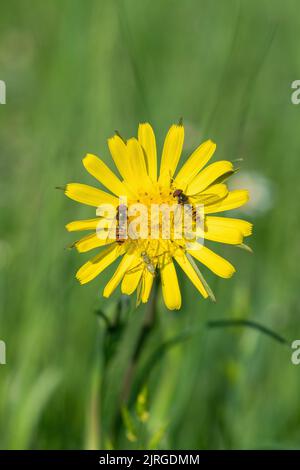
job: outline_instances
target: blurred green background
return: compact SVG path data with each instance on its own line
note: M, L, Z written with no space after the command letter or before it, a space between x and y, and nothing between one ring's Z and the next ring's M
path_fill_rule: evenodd
M299 235L300 108L291 103L291 82L300 78L300 55L298 49L300 22L297 1L180 0L50 0L12 0L0 3L0 78L7 83L7 105L0 105L0 338L7 343L7 365L0 365L0 448L17 449L137 448L204 449L300 448L300 368L291 363L291 349L250 328L207 329L208 320L239 318L255 320L286 337L289 342L300 337L299 268ZM254 255L215 243L216 251L231 260L238 269L232 280L218 279L202 268L217 295L217 304L204 301L182 275L183 308L177 312L167 311L159 299L158 323L143 347L133 381L131 400L123 413L125 423L118 417L120 388L144 317L144 307L135 310L133 298L128 312L123 313L124 329L107 333L104 321L94 313L99 308L113 319L120 293L108 300L100 298L103 287L112 269L85 287L80 287L74 277L75 271L90 256L64 250L77 237L65 232L64 224L74 219L94 217L93 209L72 202L54 187L72 181L93 182L80 163L86 152L96 153L110 163L106 140L117 128L126 138L136 134L138 122L151 121L160 149L168 127L182 116L186 127L185 157L203 140L211 138L218 143L216 159L244 158L240 173L234 177L233 186L249 186L253 201L237 214L255 223L254 235L249 241ZM142 409L145 392L139 388L142 383L147 387L149 420ZM111 341L114 347L109 361L105 359ZM168 339L177 337L178 342L168 349ZM136 412L136 393L140 397Z

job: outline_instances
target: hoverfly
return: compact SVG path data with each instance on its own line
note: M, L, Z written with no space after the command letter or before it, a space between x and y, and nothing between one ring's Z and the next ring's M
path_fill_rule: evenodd
M102 218L106 224L108 221L112 222L108 225L102 226L99 221L99 227L95 230L99 233L103 231L107 233L106 240L114 240L120 245L124 243L127 239L127 207L125 204L121 204L116 207L116 214L112 217L102 217Z
M126 241L127 237L127 231L125 227L124 226L124 219L126 220L127 215L126 213L127 209L127 205L121 204L117 207L116 212L116 242L120 245Z
M197 193L193 194L188 194L187 189L176 188L176 182L171 176L170 180L171 186L174 190L172 196L177 199L178 204L184 205L185 204L190 204L194 206L194 204L202 204L207 205L215 203L224 198L228 194L228 190L224 182L232 175L236 173L239 169L231 169L220 176L214 181L205 189ZM196 211L193 207L193 216L196 216Z
M146 278L150 275L150 279L152 278L154 279L157 274L156 265L155 261L149 255L146 250L145 250L140 253L140 261L133 268L129 269L126 273L128 275L135 273L138 273L137 295L137 299L136 303L137 307L140 304L145 287Z
M156 275L156 265L155 258L157 257L156 253L152 258L148 253L145 248L140 254L141 261L132 269L126 272L128 273L132 273L137 271L140 270L142 265L144 265L144 267L148 272L154 276Z
M154 276L156 275L156 268L153 263L153 262L150 257L146 251L144 251L141 253L141 257L143 261L145 264L147 270Z
M179 204L187 204L189 203L189 199L187 195L185 194L184 193L182 189L176 189L173 193L173 197L177 198L178 205Z
M190 202L189 197L191 196L186 195L182 189L175 189L173 193L173 197L177 199L177 203L182 206L184 206L190 204ZM197 213L196 209L193 204L191 204L192 216L193 221L197 220L196 219Z
M136 305L138 306L140 304L145 288L147 289L147 276L150 277L150 290L151 288L152 282L158 275L158 270L157 265L159 265L159 258L166 255L167 251L159 254L156 253L153 257L150 257L146 250L141 253L142 263L144 264L144 268L142 269L140 278L137 289L137 300ZM149 282L149 277L148 280Z
M193 194L186 194L183 189L175 189L173 193L173 197L177 199L177 203L182 206L190 204L192 212L192 218L195 222L198 214L197 207L196 209L195 204L207 205L215 203L219 201L227 195L228 191L225 185L221 184L217 185L223 190L224 195L219 193L214 193L214 190L210 193L208 192L209 190Z

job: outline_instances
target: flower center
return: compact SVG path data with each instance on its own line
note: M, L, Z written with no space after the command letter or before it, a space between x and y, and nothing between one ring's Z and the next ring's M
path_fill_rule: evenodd
M140 252L145 261L153 260L154 265L160 261L162 257L174 255L176 251L184 249L186 245L187 241L195 240L196 237L191 233L195 226L193 207L189 203L187 196L185 196L182 190L178 190L171 185L167 187L161 187L158 183L152 187L150 192L146 190L140 192L135 200L129 200L127 207L126 228L127 232L126 247L128 250L132 247Z

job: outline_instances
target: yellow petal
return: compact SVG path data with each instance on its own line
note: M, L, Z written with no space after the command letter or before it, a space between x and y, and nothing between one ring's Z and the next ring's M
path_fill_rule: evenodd
M204 224L205 230L205 239L218 242L232 244L241 244L243 241L243 235L241 231L235 227L230 224L226 225L226 219L222 224L222 218L207 217Z
M252 224L246 221L232 218L220 217L208 216L205 220L205 238L213 241L231 244L239 244L243 243L243 237L250 235L252 231Z
M121 286L121 291L123 294L130 295L135 291L140 281L143 271L143 267L140 262L139 259L136 264L132 266L132 268L124 275ZM137 266L140 265L140 267Z
M127 141L128 156L132 170L133 174L133 178L129 182L133 188L141 189L148 188L150 182L148 174L143 150L138 140L134 138L132 138Z
M103 294L104 297L109 297L116 288L121 281L127 270L129 270L136 260L136 254L125 254L122 259L122 260L119 265L114 274L105 287Z
M116 241L108 238L102 239L97 236L97 233L92 233L82 238L74 243L73 246L81 253L89 251L95 248L107 245L112 243Z
M101 206L103 204L111 204L115 206L118 205L119 199L101 190L84 184L76 183L71 183L66 185L65 193L69 198L81 203L92 206L97 207Z
M176 186L179 188L186 188L186 187L200 171L206 164L210 159L214 153L216 148L216 144L211 140L207 140L198 147L192 154L188 159L181 169L176 177Z
M219 219L220 223L226 221L227 226L229 224L242 232L242 235L245 237L250 236L252 233L253 224L247 221L240 219L233 218L223 217L208 216L208 218L216 220Z
M163 264L161 268L161 276L162 290L164 301L168 309L172 310L176 309L180 309L181 305L181 295L179 286L176 272L173 261L170 259L168 262Z
M226 197L228 193L228 189L226 185L222 183L218 184L212 185L204 191L197 196L191 197L190 195L189 199L190 203L194 204L194 208L197 212L197 213L202 221L203 213L207 213L208 209L211 205L219 203L222 199ZM201 226L199 226L197 232L201 238L204 234Z
M206 266L213 272L217 275L224 278L229 278L235 273L235 269L230 262L215 253L204 245L197 250L189 250L190 255L202 263Z
M149 299L153 283L154 279L154 276L146 269L144 269L143 276L143 282L141 296L142 303L147 303Z
M128 160L128 156L127 147L125 143L120 136L116 135L108 139L108 143L109 149L115 164L119 172L123 178L127 182L133 178L132 170Z
M139 125L138 132L138 139L141 145L145 152L148 170L148 173L152 181L156 181L157 177L157 157L156 142L155 135L151 126L149 123L143 123Z
M208 297L208 293L207 293L205 288L194 269L184 254L179 254L175 256L174 256L176 261L191 281L205 299Z
M73 221L67 224L65 227L69 232L77 231L92 230L96 230L97 226L99 223L101 219L99 218L95 218L93 219L89 219L83 220Z
M82 285L89 282L92 280L117 259L124 250L123 248L118 245L112 245L107 248L86 263L76 272L76 277Z
M168 184L173 176L177 166L182 150L184 138L184 129L183 125L179 124L180 125L172 125L168 132L164 143L161 162L160 169L159 183L163 185Z
M249 194L247 190L234 190L229 192L227 196L223 199L211 205L205 206L205 214L211 213L215 213L229 210L237 208L245 204L249 199Z
M225 197L228 193L228 189L226 185L222 183L212 185L204 191L199 194L200 195L194 196L190 196L189 198L192 202L201 203L205 205L207 205L218 202Z
M113 193L117 195L126 195L126 189L123 184L101 159L91 154L87 154L83 160L83 164L87 171L93 176L108 189Z
M195 177L191 182L188 187L187 192L188 195L198 193L204 190L221 176L226 173L233 171L233 166L231 162L223 160L225 161L220 161L213 163L208 166Z

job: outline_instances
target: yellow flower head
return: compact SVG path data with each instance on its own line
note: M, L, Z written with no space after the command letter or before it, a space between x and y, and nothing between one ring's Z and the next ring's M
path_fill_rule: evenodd
M203 245L206 240L242 246L244 237L251 235L252 225L245 220L210 215L239 207L248 201L248 190L229 191L224 181L235 172L231 161L218 161L205 167L216 149L216 144L210 140L203 142L192 154L176 174L184 140L184 128L182 124L172 125L166 136L162 153L159 175L157 175L157 156L155 136L150 123L139 124L138 138L132 138L125 142L118 133L108 140L109 149L120 176L116 175L97 157L88 153L83 160L86 170L102 184L108 191L77 183L67 184L65 194L71 199L97 208L96 218L71 222L65 227L70 231L89 231L90 233L74 243L79 253L102 247L101 251L78 270L76 276L80 283L84 284L92 280L118 258L122 258L114 274L104 289L103 295L108 298L121 282L121 292L128 295L138 291L138 302L148 302L155 275L160 274L164 301L168 309L180 309L181 297L174 259L204 298L214 298L195 261L203 264L217 275L228 279L236 271L230 263ZM171 224L164 225L167 213ZM141 217L142 208L146 208L146 216Z

